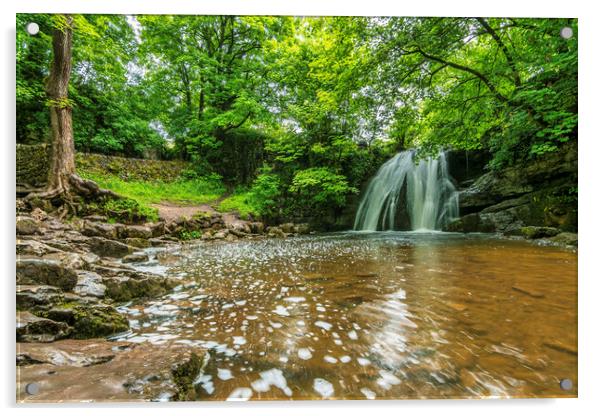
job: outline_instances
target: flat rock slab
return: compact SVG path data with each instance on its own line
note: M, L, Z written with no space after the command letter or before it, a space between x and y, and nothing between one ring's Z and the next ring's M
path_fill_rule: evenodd
M144 343L113 342L97 339L90 340L62 340L50 344L34 343L17 343L17 401L21 403L50 402L70 402L176 400L185 400L193 390L192 383L201 373L208 358L205 350L181 344L159 345ZM26 392L26 386L31 383L37 383L38 392L32 396Z

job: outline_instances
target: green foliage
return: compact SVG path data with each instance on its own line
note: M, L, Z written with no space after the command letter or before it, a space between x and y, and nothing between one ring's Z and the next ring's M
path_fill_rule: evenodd
M179 238L182 240L193 240L200 239L202 236L202 232L195 230L191 231L183 230L179 233Z
M324 212L332 207L339 208L345 205L346 197L349 193L358 193L357 189L349 186L345 176L336 174L326 168L310 168L296 173L289 188L290 192L295 193L295 203L296 207L304 212L317 213Z
M164 200L191 203L207 203L226 193L225 185L236 192L221 201L217 209L278 220L293 216L334 216L388 157L404 148L417 147L424 156L445 149L488 149L493 156L489 167L497 169L559 150L564 143L577 139L577 20L569 19L495 18L326 17L210 16L159 16L78 15L74 17L73 70L68 102L53 104L72 106L75 142L77 150L140 157L178 158L192 162L180 182L123 181L114 176L95 173L100 185L128 196L146 205ZM51 15L17 15L17 137L19 142L41 142L49 136L49 121L44 88L51 57L51 31L65 23ZM32 20L40 23L41 33L35 37L25 34L25 23ZM558 36L561 27L570 26L575 34L570 40Z
M127 198L117 199L107 201L103 207L104 212L109 218L118 222L134 223L143 222L152 222L158 220L158 213L156 209L151 207L146 206L133 199Z

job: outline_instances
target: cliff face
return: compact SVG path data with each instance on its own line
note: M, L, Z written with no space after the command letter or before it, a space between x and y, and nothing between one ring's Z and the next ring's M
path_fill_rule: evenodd
M459 200L461 217L447 227L446 231L473 232L500 232L508 234L518 233L524 227L531 226L556 228L561 231L577 232L577 142L566 144L559 152L543 156L537 159L496 172L487 172L480 176L472 183L460 191Z

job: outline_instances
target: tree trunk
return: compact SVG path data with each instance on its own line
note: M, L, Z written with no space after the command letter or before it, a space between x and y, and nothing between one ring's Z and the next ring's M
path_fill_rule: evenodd
M50 116L52 132L52 153L47 187L49 192L63 193L69 191L71 175L75 175L75 155L72 124L72 110L68 98L68 89L71 70L72 40L73 35L72 28L73 18L66 14L64 27L54 29L52 38L53 58L50 74L46 87L46 91L50 106Z

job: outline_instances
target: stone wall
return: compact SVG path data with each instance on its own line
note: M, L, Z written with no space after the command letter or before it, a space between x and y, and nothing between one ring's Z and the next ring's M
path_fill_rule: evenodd
M181 177L184 171L190 168L189 162L177 161L166 161L128 158L84 153L76 153L76 165L78 170L90 173L103 174L111 173L118 176L124 180L155 180L172 181ZM49 145L29 145L17 144L16 151L16 184L25 184L36 187L42 186L46 183L49 166Z
M17 184L25 184L37 187L44 185L47 180L49 165L49 146L44 144L40 145L31 145L17 144L16 149L16 180Z

